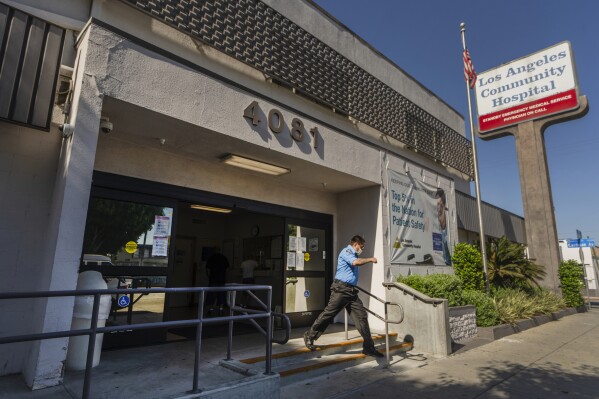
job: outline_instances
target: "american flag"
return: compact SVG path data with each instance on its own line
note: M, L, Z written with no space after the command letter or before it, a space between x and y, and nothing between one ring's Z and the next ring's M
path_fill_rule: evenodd
M465 80L468 82L471 89L474 88L476 82L477 76L469 53L467 49L465 49L463 53L464 68L464 72Z

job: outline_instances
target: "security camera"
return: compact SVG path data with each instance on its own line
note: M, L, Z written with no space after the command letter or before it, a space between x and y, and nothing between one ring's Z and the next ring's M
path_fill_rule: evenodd
M63 138L68 138L72 136L74 132L74 125L70 124L59 124L58 127L59 129L62 133Z
M101 117L100 124L100 129L103 133L107 134L112 132L113 128L113 124L111 123L107 117Z

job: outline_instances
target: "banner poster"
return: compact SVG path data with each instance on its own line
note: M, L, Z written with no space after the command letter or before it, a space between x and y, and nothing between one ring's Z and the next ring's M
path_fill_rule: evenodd
M435 187L416 180L411 177L389 170L389 211L391 238L391 264L439 265L451 265L450 240L450 217L447 204L447 196L444 189Z

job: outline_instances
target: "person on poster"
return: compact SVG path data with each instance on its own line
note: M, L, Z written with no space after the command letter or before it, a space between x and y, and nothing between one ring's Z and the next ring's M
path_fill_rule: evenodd
M314 322L309 330L304 333L304 342L307 348L313 351L317 347L313 344L322 334L340 311L345 308L353 320L356 327L364 340L362 353L368 356L383 357L384 355L376 350L370 331L367 313L362 302L358 296L359 291L356 287L358 280L359 267L363 266L369 263L378 263L376 258L359 258L364 248L365 240L361 236L357 235L351 239L350 244L340 252L334 281L331 287L331 294L328 304Z
M439 188L435 193L435 197L437 201L437 214L441 230L442 240L442 248L443 256L445 264L450 266L452 264L451 259L451 255L449 250L448 239L448 233L447 212L446 197L445 193L443 189Z

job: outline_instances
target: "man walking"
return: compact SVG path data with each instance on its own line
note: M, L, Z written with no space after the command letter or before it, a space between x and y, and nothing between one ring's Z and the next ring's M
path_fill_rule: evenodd
M315 351L314 341L318 339L339 312L345 308L353 320L356 327L364 340L362 353L368 356L381 357L385 356L376 350L371 336L366 309L358 296L359 291L356 287L358 281L359 267L371 263L377 263L377 258L358 258L364 249L365 239L356 234L351 240L349 245L340 252L334 281L331 287L331 295L327 306L317 318L309 330L304 333L304 341L307 348Z

